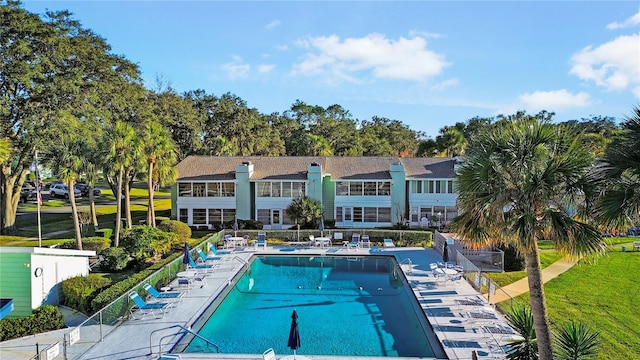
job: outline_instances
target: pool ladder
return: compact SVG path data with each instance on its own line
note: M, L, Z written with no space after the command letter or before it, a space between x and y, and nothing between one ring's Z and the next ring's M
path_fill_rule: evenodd
M408 274L412 274L412 261L410 258L406 258L402 260L399 265L401 270L404 272L403 265L408 265L408 268L406 272Z
M210 345L214 347L217 353L221 352L220 351L219 346L211 341L207 339L185 327L181 325L173 325L168 327L155 330L151 332L150 337L149 347L150 351L150 355L153 355L153 351L152 338L155 332L176 328L180 328L181 330L175 333L163 336L158 342L158 349L160 354L162 354L162 341L166 338L176 336L174 335L190 334L202 340L207 344L208 349Z

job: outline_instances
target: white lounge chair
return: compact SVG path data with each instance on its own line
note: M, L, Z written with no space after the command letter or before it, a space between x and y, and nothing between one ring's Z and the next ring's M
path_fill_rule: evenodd
M256 251L259 247L262 247L264 249L268 248L267 247L267 244L266 233L258 233L258 237L256 241L255 239L254 245L255 243L255 247Z
M368 247L366 248L371 248L369 236L367 235L362 235L362 237L360 243L360 247L363 248Z
M385 238L383 241L384 247L395 247L395 244L394 244L392 239L388 238Z
M274 351L273 348L270 348L263 352L263 360L276 360L276 356Z

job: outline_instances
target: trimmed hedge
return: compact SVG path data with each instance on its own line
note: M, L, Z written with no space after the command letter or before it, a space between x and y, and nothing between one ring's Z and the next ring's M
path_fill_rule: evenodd
M96 251L94 252L99 253L106 248L110 247L111 243L109 239L107 239L100 237L88 237L82 239L82 244L83 250ZM66 241L60 245L60 248L67 249L76 249L76 239Z
M173 246L178 244L178 239L176 234L166 232L156 228L145 225L140 225L124 231L120 244L129 254L133 259L138 267L143 267L150 263L154 263L160 260L166 254L170 253Z
M156 271L161 268L166 264L181 256L181 253L176 253L154 264L148 268L114 284L97 295L91 302L92 313L96 312L108 305L137 285Z
M97 274L88 274L90 275L70 278L62 282L63 304L87 315L91 310L91 302L98 292L111 284L112 281Z
M165 220L160 223L157 227L161 230L172 233L176 234L178 238L179 243L182 245L190 239L192 235L192 231L190 227L186 224L180 221L176 220Z
M65 327L63 315L57 307L50 305L43 305L34 310L32 314L25 318L12 318L0 320L0 341L4 341L40 333L47 331L60 329Z

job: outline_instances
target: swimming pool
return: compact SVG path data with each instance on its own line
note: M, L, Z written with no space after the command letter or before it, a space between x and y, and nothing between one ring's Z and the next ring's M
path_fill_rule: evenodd
M201 321L196 321L193 330L217 345L221 353L238 354L259 354L268 348L273 348L277 354L291 354L287 346L292 310L297 310L301 344L298 354L345 356L433 357L434 336L413 295L406 288L406 281L394 258L390 256L368 256L364 257L324 256L263 256L254 258L249 268L224 297L222 301L214 301ZM214 351L206 346L205 342L197 338L191 340L183 351L187 353L197 353Z

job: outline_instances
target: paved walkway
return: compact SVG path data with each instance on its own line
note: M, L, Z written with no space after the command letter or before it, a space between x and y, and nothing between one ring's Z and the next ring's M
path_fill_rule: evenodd
M496 294L491 296L491 302L494 303L505 301L525 293L529 292L528 278L526 277L503 287L501 292L496 292ZM546 283L568 270L580 260L568 256L557 261L545 268L541 270L543 283Z

